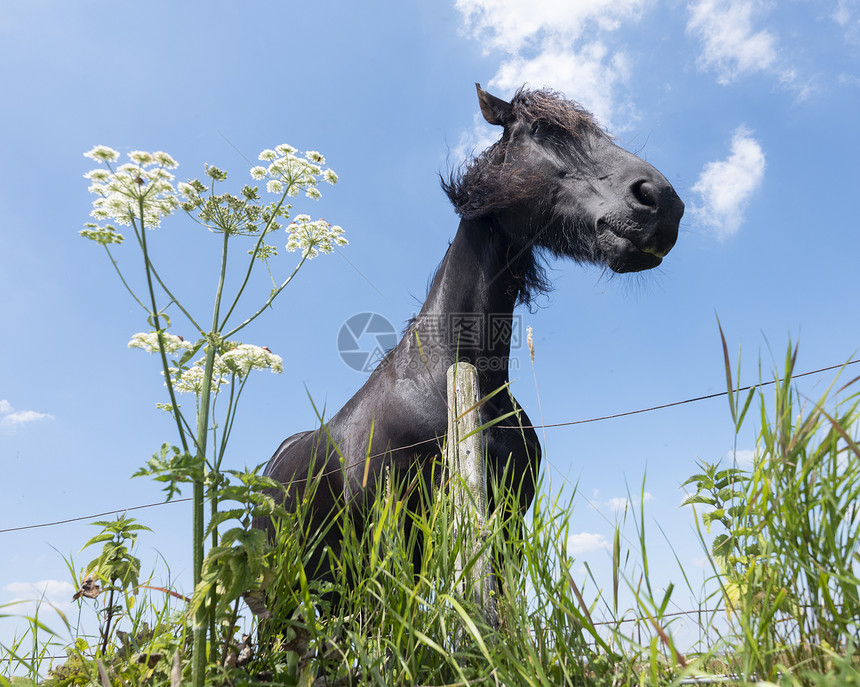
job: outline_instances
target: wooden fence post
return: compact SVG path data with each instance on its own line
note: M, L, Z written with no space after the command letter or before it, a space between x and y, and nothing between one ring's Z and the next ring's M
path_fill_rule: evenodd
M481 432L477 430L481 425L477 406L480 396L476 367L467 363L456 363L447 370L448 430L446 445L447 480L453 502L455 522L463 523L469 518L472 531L479 533L479 538L466 543L458 563L458 572L462 573L468 560L475 559L484 543L486 535L487 496L486 470ZM465 578L464 595L478 600L484 610L484 619L493 628L498 628L498 616L495 596L496 580L492 567L491 550L484 550Z

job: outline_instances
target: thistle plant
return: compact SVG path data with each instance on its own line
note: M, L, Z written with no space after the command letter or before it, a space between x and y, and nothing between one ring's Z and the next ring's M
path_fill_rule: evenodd
M237 405L252 370L283 371L283 360L267 348L240 341L234 337L272 304L307 260L347 244L341 228L303 214L291 218L292 198L320 199L322 183L335 184L338 178L316 150L302 154L286 144L259 153L261 164L250 169L250 180L264 185L265 200L258 185L244 184L237 195L221 190L228 173L206 164L204 180L176 181L177 162L166 152L132 151L121 165L119 151L98 145L84 155L101 165L86 174L93 196L92 219L79 234L101 245L128 293L145 313L148 330L134 334L128 346L157 355L168 398L157 406L171 415L176 427L177 445L164 444L138 473L165 482L168 501L188 482L193 488L192 552L194 588L205 589L206 601L195 600L192 680L196 686L203 683L207 644L215 647L215 612L224 607L219 586L208 579L204 586L204 532L211 533L211 549L223 554L218 527L230 519L218 512L226 482L221 467L236 415ZM166 220L182 215L221 239L221 259L210 318L191 313L170 280L152 262L151 242L159 240ZM128 274L116 254L126 238L127 227L142 256L142 288L133 287L137 280ZM264 265L272 279L272 290L259 296L257 306L240 314L240 300L246 295L254 270ZM245 509L234 510L241 528L249 529L252 518L272 514L272 502L247 496ZM283 229L286 233L285 251L300 253L299 261L276 280L277 235ZM257 474L248 472L247 485L251 491L273 486ZM238 287L231 297L226 291L228 272L236 274ZM250 552L259 558L266 544L251 537ZM183 394L194 398L194 414L188 412L179 401ZM171 330L174 320L184 320L186 338ZM236 241L244 242L244 253L238 256L230 251ZM243 540L232 527L231 542ZM249 590L263 581L247 579ZM262 567L253 568L261 579L266 574Z

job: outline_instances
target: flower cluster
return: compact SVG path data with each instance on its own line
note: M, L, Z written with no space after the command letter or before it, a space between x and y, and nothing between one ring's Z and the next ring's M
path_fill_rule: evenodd
M330 254L334 247L347 245L348 241L343 235L343 229L339 226L330 224L323 219L312 221L309 215L298 215L286 230L288 234L287 250L293 252L300 249L307 258L311 259L321 253Z
M228 384L233 378L243 379L253 370L268 370L280 374L283 370L283 362L281 357L271 352L268 348L245 344L227 344L234 346L230 351L215 357L211 388L216 393L221 386ZM173 380L174 388L179 392L199 395L202 391L204 376L204 360L200 359L189 367L182 369L174 367L168 369Z
M215 356L212 383L212 387L215 391L235 378L244 378L253 370L269 370L279 374L283 372L283 361L281 357L271 352L268 348L233 342L227 342L223 345L226 352ZM175 388L178 392L201 394L204 375L204 359L199 359L189 367L178 366L167 368ZM129 342L128 347L141 349L149 353L159 352L159 343L158 332L136 333ZM166 354L193 350L195 346L178 336L162 331L161 336Z
M174 389L181 393L191 393L199 396L203 390L204 371L205 372L203 359L200 359L191 366L183 369L175 367L168 368L173 384ZM216 395L221 385L229 384L229 378L215 371L213 374L211 386L212 392Z
M228 372L244 378L252 369L267 370L280 374L283 370L283 362L281 357L272 353L267 347L260 347L248 344L238 344L237 346L221 356L216 362L216 367L223 373Z
M159 341L158 332L151 332L134 334L128 345L129 348L137 348L149 353L154 353L159 351ZM189 342L185 341L182 337L162 331L161 336L164 344L165 352L169 354L175 353L180 350L191 350L194 346Z
M335 185L339 178L333 170L324 168L325 158L321 153L312 150L300 155L294 147L283 144L261 152L259 158L267 166L255 166L249 171L255 180L266 180L266 190L282 197L266 205L261 205L257 187L243 186L241 195L206 193L207 187L198 180L174 183L174 176L168 171L178 166L175 160L165 152L134 151L128 154L129 162L115 168L111 165L120 159L119 151L98 145L84 155L105 165L84 175L91 183L89 190L96 195L91 214L98 221L111 220L120 225L140 224L150 228L159 227L162 219L180 208L190 213L196 211L200 221L212 231L233 234L258 235L282 228L277 219L289 217L290 205L284 202L284 197L294 197L302 192L311 199L321 198L319 186L323 181ZM307 258L332 251L334 246L348 244L340 227L330 225L323 220L311 221L308 215L299 215L288 228L287 251L301 250ZM123 237L111 223L104 226L90 222L79 234L104 246L123 242ZM250 253L263 261L277 254L275 247L260 240ZM206 173L214 182L225 181L227 173L207 164Z
M124 239L123 235L116 231L115 227L108 225L101 227L94 223L85 223L85 228L78 233L85 238L87 238L105 246L114 243L122 243Z
M322 169L326 159L318 151L307 151L303 157L298 156L295 148L286 144L282 144L273 149L263 150L259 156L260 161L268 162L268 166L255 166L249 172L255 180L267 180L266 186L267 192L294 197L303 191L308 198L317 199L322 195L318 187L321 180L334 185L338 179L337 174L330 169Z
M177 192L173 185L174 176L168 170L175 169L178 165L170 155L164 152L132 151L128 156L130 161L114 168L110 165L119 159L119 152L105 146L96 146L84 155L89 158L105 164L107 168L96 168L83 176L91 182L89 191L97 196L93 203L92 217L99 221L112 220L121 225L130 225L138 221L151 228L158 227L162 219L176 210L180 204ZM89 224L80 234L104 245L122 241L122 236L110 225L101 229L97 225Z

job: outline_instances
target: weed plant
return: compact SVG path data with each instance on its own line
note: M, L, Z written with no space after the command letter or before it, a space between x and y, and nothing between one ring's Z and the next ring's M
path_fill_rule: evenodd
M729 620L729 631L723 638L723 648L730 669L749 681L754 678L796 684L860 684L857 668L860 644L860 432L858 377L838 386L835 379L818 400L806 398L792 380L798 349L789 345L782 372L776 372L771 395L762 388L750 390L744 398L738 393L728 396L736 431L740 431L754 398L760 405L757 446L751 467L706 465L686 482L696 486L696 493L685 502L705 505L699 521L707 530L716 525L722 530L710 542L714 574ZM723 338L728 384L732 387L731 367Z

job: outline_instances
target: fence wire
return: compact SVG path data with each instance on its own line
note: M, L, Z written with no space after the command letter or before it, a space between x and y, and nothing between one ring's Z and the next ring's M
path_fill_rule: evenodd
M650 412L721 397L728 395L729 391L724 391L645 408L585 419L537 425L497 425L498 429L547 429L577 425L620 418ZM190 497L122 508L95 514L36 524L25 525L0 529L0 534L54 526L124 513L129 511L156 507L170 504L191 501ZM793 379L844 368L860 362L860 358L842 364L829 366L810 371L792 375ZM371 455L362 460L359 464L394 451L410 449L421 445L440 441L441 436ZM777 379L733 389L732 394L779 383L784 379ZM321 477L330 473L322 473Z

